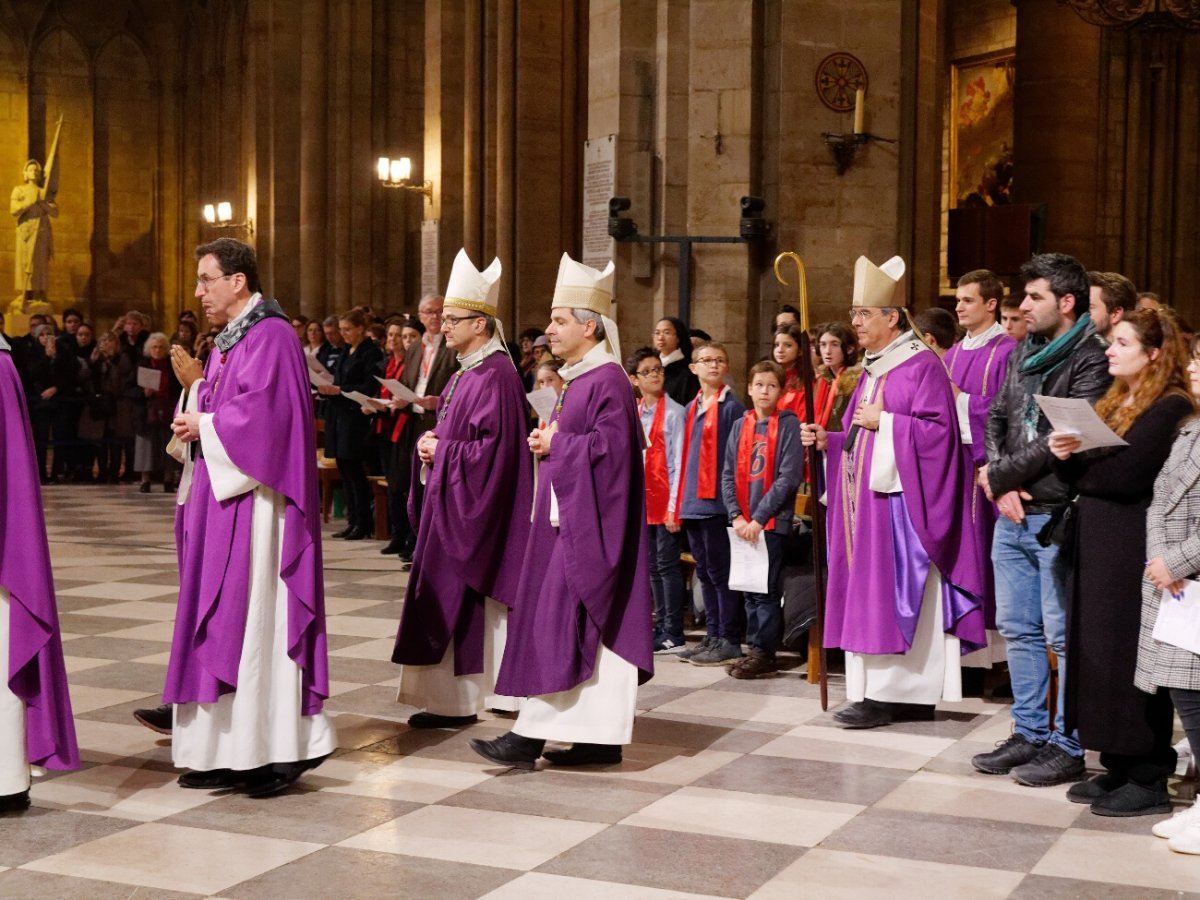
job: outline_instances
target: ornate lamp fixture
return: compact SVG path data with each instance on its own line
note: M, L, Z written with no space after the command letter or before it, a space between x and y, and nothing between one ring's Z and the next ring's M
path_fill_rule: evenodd
M1072 9L1088 23L1103 27L1119 27L1153 29L1177 29L1200 30L1200 0L1058 0Z
M402 189L423 194L432 205L432 181L415 182L412 179L412 166L410 158L402 157L394 159L386 157L379 157L376 166L377 177L381 185L386 188Z

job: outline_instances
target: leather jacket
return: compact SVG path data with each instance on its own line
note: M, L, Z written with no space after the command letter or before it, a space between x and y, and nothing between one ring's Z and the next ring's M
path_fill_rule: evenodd
M1023 362L1035 350L1027 339L1015 348L1009 358L1005 381L989 408L986 426L986 441L988 482L995 497L1021 487L1034 498L1023 502L1027 514L1047 514L1070 500L1067 485L1054 473L1054 458L1048 448L1048 436L1052 429L1044 414L1039 414L1036 437L1032 440L1027 437L1023 422L1024 412L1030 399L1020 369ZM1105 342L1093 331L1086 335L1066 362L1048 376L1043 387L1042 395L1066 398L1084 398L1095 403L1107 391L1113 380L1109 373Z

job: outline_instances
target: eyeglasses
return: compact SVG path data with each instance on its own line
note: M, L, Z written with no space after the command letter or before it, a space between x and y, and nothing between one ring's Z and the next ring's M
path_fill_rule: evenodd
M464 316L445 315L441 316L440 321L442 326L448 326L452 328L464 321L471 319L484 318L479 314L474 314L470 315Z
M723 357L703 357L695 360L695 364L713 367L722 366L728 366L728 361Z
M637 371L637 377L651 377L663 374L665 370L660 365L646 369Z
M672 337L676 336L676 332L672 329L665 329L667 330L657 329L652 332L652 337L665 337L670 336Z
M866 321L874 317L873 314L875 310L868 308L852 308L849 312L849 320L852 322L856 320L861 320Z
M231 278L233 273L213 277L206 275L201 275L197 278L196 287L201 288L205 291L209 290L212 284L216 281Z

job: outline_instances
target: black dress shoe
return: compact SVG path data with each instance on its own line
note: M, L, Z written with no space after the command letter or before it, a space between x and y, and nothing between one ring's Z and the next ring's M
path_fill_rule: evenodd
M1114 792L1128 782L1128 778L1108 771L1104 771L1087 780L1072 785L1066 793L1067 799L1072 802L1090 805Z
M398 554L399 561L403 564L407 565L411 565L413 552L412 550L400 550Z
M139 487L139 493L150 493L151 489L151 484L148 482L142 482Z
M0 797L0 813L22 812L28 809L31 805L29 789L19 793Z
M337 538L344 538L352 532L354 531L353 526L349 526L339 531L332 533L330 537Z
M170 736L173 729L173 705L164 705L151 709L139 709L134 711L133 715L136 720L145 727L157 733Z
M541 756L544 745L544 740L526 738L509 732L494 740L472 739L469 743L473 750L487 760L503 767L531 770L535 768L537 759Z
M378 552L382 555L400 554L403 548L403 544L394 540L393 540Z
M245 793L252 798L261 799L279 794L295 783L305 772L315 768L328 759L328 754L317 758L289 763L277 763L269 766L263 774L247 785Z
M864 699L841 709L834 714L834 719L840 724L849 729L865 729L889 725L893 720L889 704L869 699Z
M567 750L548 750L541 755L555 766L611 765L618 764L622 761L622 747L618 745L595 744L589 743L576 743Z
M242 782L242 775L230 769L217 769L205 771L192 771L186 772L179 777L178 784L183 788L203 790L216 790L234 787Z
M478 722L478 716L473 714L464 716L448 716L424 711L411 715L407 722L410 727L421 729L455 728L473 724Z
M354 541L362 540L370 536L368 531L361 529L352 529L343 536L345 540Z

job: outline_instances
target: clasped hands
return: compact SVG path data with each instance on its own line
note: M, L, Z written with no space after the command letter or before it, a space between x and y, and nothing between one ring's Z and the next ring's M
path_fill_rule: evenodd
M173 369L177 378L185 390L189 390L195 382L203 378L203 366L197 358L191 356L184 347L177 344L170 347L170 358Z
M763 526L756 521L752 520L748 520L740 515L732 521L732 526L735 533L739 538L752 544L756 544L763 530Z
M418 441L416 447L418 456L422 463L428 466L433 466L438 441L438 437L434 431L431 430L424 433Z
M543 457L549 454L552 441L558 430L558 424L556 420L543 428L536 428L531 431L528 438L528 445L530 449L536 456Z

